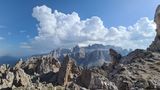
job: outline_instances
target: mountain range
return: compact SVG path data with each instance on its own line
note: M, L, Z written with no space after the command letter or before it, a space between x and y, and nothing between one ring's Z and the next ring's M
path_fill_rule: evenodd
M100 66L105 62L110 62L110 60L109 49L112 48L124 56L125 55L127 55L130 51L131 53L132 49L126 50L128 49L123 49L123 48L111 45L94 44L93 45L89 45L84 47L81 47L77 45L75 47L67 49L68 48L61 48L55 49L49 53L37 55L34 55L28 58L29 59L34 57L38 58L37 57L41 58L47 56L45 57L49 56L47 57L53 57L57 59L62 62L65 56L68 55L75 60L75 61L78 65L87 67L96 66Z

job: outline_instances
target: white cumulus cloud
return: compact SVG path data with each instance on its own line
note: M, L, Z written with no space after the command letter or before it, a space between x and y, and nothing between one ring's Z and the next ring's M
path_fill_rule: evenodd
M109 28L104 26L103 22L100 17L94 16L90 18L83 20L82 21L76 12L69 14L67 14L63 13L56 10L52 10L52 9L44 5L42 6L37 6L33 8L33 12L32 15L38 22L38 28L37 26L38 35L29 43L33 49L44 50L52 50L53 48L62 47L71 47L77 44L82 45L86 45L90 44L99 43L107 45L112 45L119 46L125 48L130 48L134 49L137 48L146 48L151 42L154 39L155 35L155 25L152 20L150 20L146 17L141 18L133 25L127 27L121 26L115 27L111 27Z

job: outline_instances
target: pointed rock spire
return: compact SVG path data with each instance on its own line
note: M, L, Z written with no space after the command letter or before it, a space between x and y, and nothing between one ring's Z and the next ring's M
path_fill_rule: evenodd
M109 53L111 57L112 63L114 65L118 64L122 56L120 55L122 54L120 54L113 49L109 49Z
M72 67L74 63L74 62L67 54L66 57L65 57L61 67L58 74L58 84L63 85L61 86L66 86L67 84L67 82L71 81L69 79L71 78L69 78L71 73Z

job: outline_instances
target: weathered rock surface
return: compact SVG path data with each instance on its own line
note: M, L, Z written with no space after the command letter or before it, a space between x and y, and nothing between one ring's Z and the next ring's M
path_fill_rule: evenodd
M142 59L147 58L153 57L153 56L152 52L140 49L137 49L135 50L127 55L128 56L123 56L125 57L121 58L120 63L124 64L128 64L134 62L138 61L134 59L139 58L144 58Z
M0 66L0 89L7 88L5 89L12 87L13 82L14 78L14 76L13 72L10 72L10 68L9 65L4 64Z
M66 83L72 81L70 80L74 78L72 76L73 74L73 67L75 64L73 59L72 59L67 55L64 59L64 60L58 74L58 84L65 86L68 84Z
M122 56L120 55L122 54L120 54L114 50L112 48L111 50L110 48L109 53L111 57L112 64L115 65L119 63Z
M93 90L101 89L102 90L118 90L114 83L109 81L107 78L99 73L96 73L90 70L83 70L82 74L77 78L77 84L83 87Z
M115 65L114 69L110 69L110 64L105 64L103 67L103 68L108 74L107 78L108 76L109 81L114 82L115 84L118 88L118 90L153 90L159 90L160 78L160 70L159 66L160 60L160 54L158 53L148 51L144 50L139 50L137 49L121 59L119 64Z
M39 79L31 80L33 76L37 75L27 75L21 67L24 63L23 61L19 61L15 66L15 67L11 68L10 69L8 65L3 65L0 67L1 79L0 87L3 88L11 88L15 90L22 89L37 89L42 90L50 88L55 89L58 85L62 86L63 89L74 90L84 90L88 89L95 90L99 89L104 90L155 90L159 90L160 88L160 53L137 49L126 56L124 56L120 58L121 54L120 56L116 51L112 52L113 50L111 52L112 58L119 62L114 65L114 68L112 67L113 63L106 63L101 67L95 67L83 69L83 68L80 69L74 62L74 60L68 56L66 56L63 62L60 67L59 71L55 73L52 71L48 73L43 74L39 76L39 74L37 77L41 78Z
M21 66L25 71L26 73L32 75L36 73L39 74L45 74L51 72L55 72L55 73L59 71L60 66L60 62L56 59L51 56L47 56L43 55L45 56L41 56L37 57L39 56L35 57L32 57L22 65Z
M25 73L23 69L19 68L19 69L14 70L15 76L14 81L14 85L17 87L21 86L28 87L31 85L31 81L30 76Z

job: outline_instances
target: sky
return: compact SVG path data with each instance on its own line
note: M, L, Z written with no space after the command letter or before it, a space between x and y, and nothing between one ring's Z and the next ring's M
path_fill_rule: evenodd
M72 47L76 45L85 46L89 44L93 44L95 43L107 45L112 45L119 46L123 48L131 49L141 48L145 49L153 40L155 36L155 25L153 21L155 10L157 6L160 2L160 0L120 0L122 1L114 0L13 0L0 0L0 56L10 55L13 56L25 56L35 54L48 52L54 49L63 47L68 48Z

